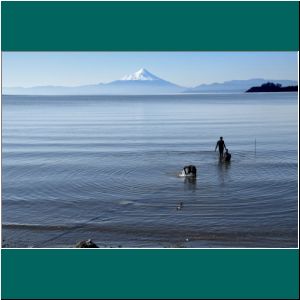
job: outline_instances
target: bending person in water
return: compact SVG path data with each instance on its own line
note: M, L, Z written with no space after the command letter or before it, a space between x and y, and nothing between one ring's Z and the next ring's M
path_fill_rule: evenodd
M215 152L218 147L219 151L219 158L222 159L223 157L224 147L226 150L226 147L225 143L222 136L221 138L220 136L220 138L216 145L215 150Z
M179 175L179 176L184 177L196 177L197 173L197 170L195 166L193 165L188 165L190 166L185 166L182 171Z
M224 162L230 162L231 158L231 154L227 151L229 150L227 148L226 151L224 155L224 159L223 157Z

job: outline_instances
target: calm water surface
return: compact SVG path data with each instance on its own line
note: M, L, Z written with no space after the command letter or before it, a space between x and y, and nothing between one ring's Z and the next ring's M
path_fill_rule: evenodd
M59 96L55 97L23 96L4 96L2 106L2 220L3 246L16 247L69 247L81 240L91 238L102 247L297 247L298 209L297 111L298 107L297 93L265 94L136 96ZM231 164L220 164L214 148L220 135L224 136L226 144L232 154ZM175 176L186 164L195 164L199 175L194 182ZM181 201L184 205L181 210L175 209Z

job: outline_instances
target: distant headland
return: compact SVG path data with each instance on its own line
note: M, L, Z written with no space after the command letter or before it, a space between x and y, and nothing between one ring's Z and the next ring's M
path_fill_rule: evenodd
M256 86L252 87L245 92L247 93L266 92L296 92L298 91L298 87L297 85L293 86L290 86L282 87L282 85L278 83L266 82L268 83L265 83L260 86Z

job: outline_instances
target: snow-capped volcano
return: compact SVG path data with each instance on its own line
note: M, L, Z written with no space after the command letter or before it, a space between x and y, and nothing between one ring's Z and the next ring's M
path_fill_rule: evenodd
M129 75L125 75L121 80L127 81L132 80L141 80L145 81L162 80L156 76L155 75L151 73L147 70L143 68L141 68L141 69L134 73Z
M114 93L123 94L160 94L177 93L183 91L185 88L179 86L156 76L144 68L142 68L135 73L125 76L120 80L113 81L105 85L110 87Z

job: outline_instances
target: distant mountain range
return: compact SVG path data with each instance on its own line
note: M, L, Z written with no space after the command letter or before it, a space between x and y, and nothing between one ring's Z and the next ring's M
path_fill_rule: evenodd
M162 94L185 93L237 93L244 92L253 86L257 86L270 81L281 84L283 86L296 85L298 81L286 80L254 79L246 80L237 80L227 81L222 83L202 84L193 88L188 88L180 86L160 78L143 68L132 74L127 75L120 79L107 83L102 83L91 85L85 85L73 87L59 86L37 86L25 88L23 87L3 87L2 93L5 95L99 95L103 94L120 95L141 95Z

